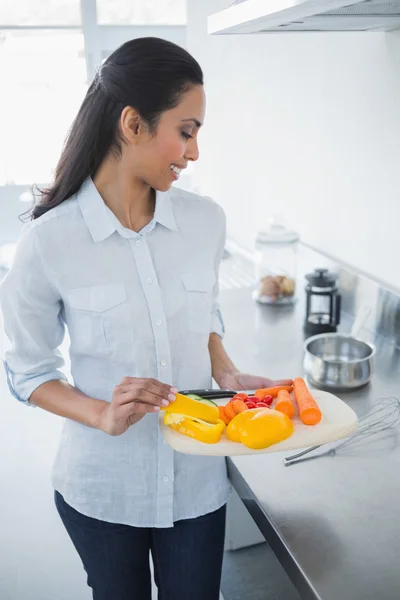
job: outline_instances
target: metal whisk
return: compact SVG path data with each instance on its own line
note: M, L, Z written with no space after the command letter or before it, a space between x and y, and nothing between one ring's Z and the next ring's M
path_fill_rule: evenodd
M301 458L322 446L320 445L314 446L284 459L284 465L289 466L295 463L324 456L334 456L338 449L342 448L351 444L355 445L367 437L379 434L389 429L393 430L400 424L400 400L393 397L380 399L377 404L359 419L359 426L355 432L326 452L311 457Z

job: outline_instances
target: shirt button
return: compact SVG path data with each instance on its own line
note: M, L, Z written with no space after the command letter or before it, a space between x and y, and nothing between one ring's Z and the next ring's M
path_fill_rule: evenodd
M164 476L163 480L164 478L164 482L168 482L169 481L169 477L168 476Z
M161 366L165 367L167 364L168 363L164 360L161 360Z
M147 284L150 285L154 282L152 280L151 278L147 278L146 281Z
M162 322L161 319L159 319L156 321L156 325L159 326L160 326Z
M137 240L136 242L136 246L140 246L141 244L141 240Z

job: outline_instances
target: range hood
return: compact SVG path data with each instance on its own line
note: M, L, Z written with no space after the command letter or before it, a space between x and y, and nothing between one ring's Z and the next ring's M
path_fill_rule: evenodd
M208 34L245 34L295 32L374 31L386 31L400 29L400 0L325 0L239 0L228 8L208 17Z

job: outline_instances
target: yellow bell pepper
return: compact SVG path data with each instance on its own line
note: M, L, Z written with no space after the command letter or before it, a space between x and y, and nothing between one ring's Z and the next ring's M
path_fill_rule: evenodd
M219 418L217 423L210 423L197 418L182 414L166 412L164 419L164 424L168 426L182 434L204 443L213 444L219 442L226 425Z
M170 403L167 407L161 407L161 410L165 410L168 413L174 413L197 418L203 421L207 421L210 423L217 423L220 419L219 411L217 406L207 402L208 401L201 401L190 398L182 394L177 393L175 401Z
M236 442L240 442L240 438L243 427L245 422L256 414L267 411L270 412L270 408L256 408L254 409L249 409L238 414L231 420L227 426L226 431L226 435L230 441Z
M276 410L266 409L266 410L252 416L243 422L240 433L240 441L246 446L252 449L263 449L280 442L290 437L294 431L294 427L292 422L287 415Z

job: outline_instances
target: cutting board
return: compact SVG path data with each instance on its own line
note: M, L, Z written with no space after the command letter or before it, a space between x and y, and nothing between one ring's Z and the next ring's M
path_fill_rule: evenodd
M300 449L335 441L346 437L356 430L358 422L357 414L338 397L325 391L313 390L312 393L322 412L322 419L317 426L305 426L296 415L293 419L295 430L291 437L279 443L262 450L252 450L240 443L232 442L223 434L221 441L216 444L207 444L188 437L163 424L164 410L159 415L159 424L165 439L172 448L181 453L188 454L214 456L233 456L288 451ZM229 400L229 398L216 401L217 404L225 405Z

